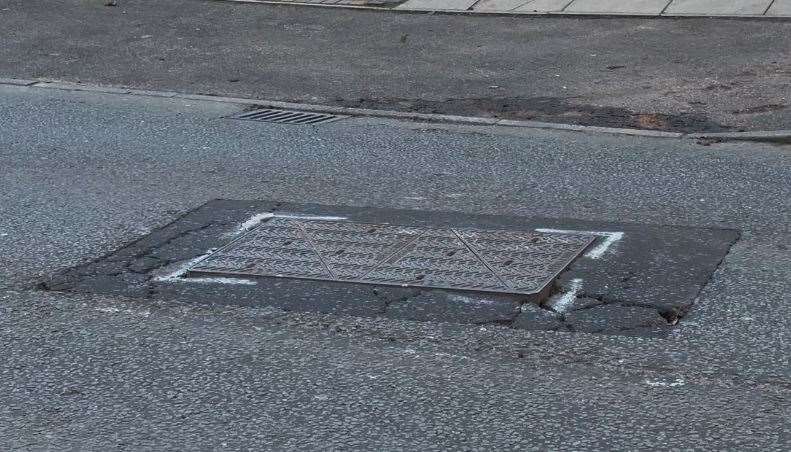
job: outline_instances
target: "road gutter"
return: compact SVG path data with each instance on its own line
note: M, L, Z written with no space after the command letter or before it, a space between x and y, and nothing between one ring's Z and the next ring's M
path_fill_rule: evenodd
M578 125L525 120L517 120L438 114L432 114L312 104L198 94L187 94L170 91L143 90L41 79L21 79L0 77L0 86L6 85L31 88L127 95L216 102L268 108L305 111L362 117L383 118L411 121L468 125L559 130L564 131L611 134L657 138L686 138L700 140L711 140L716 142L733 141L748 141L787 144L791 143L791 129L771 131L760 131L721 133L685 133L661 131L646 129L620 128Z

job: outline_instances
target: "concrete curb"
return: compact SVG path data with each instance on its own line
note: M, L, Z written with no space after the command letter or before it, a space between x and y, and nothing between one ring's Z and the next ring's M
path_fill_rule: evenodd
M786 144L791 143L791 129L786 130L721 133L683 133L641 129L600 127L524 120L516 120L437 114L430 114L358 108L264 100L250 98L228 97L199 94L186 94L170 91L141 90L49 80L31 80L0 77L0 85L8 85L20 87L115 94L227 103L268 108L298 110L358 117L384 118L433 123L445 123L465 125L490 126L557 130L574 132L599 133L658 138L680 138L703 139L721 142L728 141L747 141L766 142Z
M537 11L513 11L434 9L404 9L391 6L376 6L356 5L313 3L293 1L265 0L209 0L219 2L254 4L285 5L303 7L341 8L350 9L382 11L391 11L406 14L428 14L461 15L506 16L549 17L561 18L565 17L584 18L625 18L688 19L703 18L760 20L779 21L791 21L791 16L760 15L754 14L705 14L685 13L667 14L620 12L600 12L548 11L543 12Z

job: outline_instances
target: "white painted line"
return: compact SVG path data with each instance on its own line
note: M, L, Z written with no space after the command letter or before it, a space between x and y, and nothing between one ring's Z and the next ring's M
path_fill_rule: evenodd
M605 238L600 244L587 252L584 256L593 259L599 259L617 242L623 239L625 233L614 231L610 232L604 231L590 231L570 230L538 228L535 231L545 233L567 234L580 235L593 235Z
M238 226L237 230L231 235L237 235L249 230L261 223L264 220L274 217L274 213L260 213L252 216Z
M155 277L154 280L160 282L186 282L209 283L253 285L257 284L255 281L242 278L214 277L188 278L183 277L189 269L212 254L217 249L210 249L207 252L188 261L169 274ZM271 218L282 218L331 221L346 220L348 217L330 216L323 216L309 215L294 213L275 214L270 212L266 212L253 215L245 221L239 225L235 231L225 236L236 236L253 228L265 220Z
M216 277L186 278L183 277L191 267L211 255L217 249L211 249L205 253L188 261L169 274L155 277L154 280L158 282L179 283L192 283L190 282L205 283L233 284L240 285L256 285L257 283L252 280L240 278Z
M237 236L259 225L262 221L272 218L301 219L306 220L331 221L340 221L347 220L347 217L333 216L320 216L307 214L291 213L287 213L277 214L268 212L266 213L255 214L239 225L235 231L225 234L224 237L230 237Z
M168 282L196 283L216 283L221 284L244 285L256 285L257 283L253 280L237 278L219 277L203 277L197 278L177 278Z
M662 381L656 380L655 381L649 380L645 380L644 383L649 386L656 387L671 387L684 386L686 382L682 379L678 378L671 382Z
M593 259L597 259L601 258L608 249L614 244L619 241L623 239L625 233L621 232L611 232L609 233L601 233L605 238L602 243L593 249L586 253L586 257L589 257Z
M570 289L566 292L558 295L549 300L549 304L555 312L562 313L566 311L573 303L577 295L582 288L583 280L578 278L576 278L571 280L570 285Z
M475 304L490 305L495 303L495 300L482 299L464 296L460 295L451 295L449 298L454 301L466 304Z
M239 278L217 277L183 278L189 269L212 254L217 248L212 248L205 253L188 261L169 274L155 277L154 280L159 282L202 283L236 284L243 285L253 285L258 284L254 281L249 279ZM253 228L265 220L271 218L283 218L332 221L337 220L346 220L346 217L332 216L322 216L286 213L282 214L276 214L269 212L253 215L245 221L239 225L235 231L225 236L236 236Z
M166 275L155 277L154 280L158 282L179 283L188 282L209 283L251 285L255 285L256 282L248 279L238 278L216 277L192 278L184 278L183 275L193 266L213 253L217 249L211 249L205 253L188 261L179 267L174 271Z
M133 315L137 315L147 317L150 315L150 311L146 310L138 311L131 309L121 309L113 307L97 307L93 309L98 312L111 313L120 313Z
M308 220L331 221L340 221L347 220L347 217L335 216L322 216L299 214L275 214L274 217L278 218L301 219Z
M177 282L181 280L183 275L187 272L189 268L196 264L210 255L216 249L211 249L202 255L194 258L188 261L179 267L174 271L168 274L160 276L155 277L154 280L160 282Z

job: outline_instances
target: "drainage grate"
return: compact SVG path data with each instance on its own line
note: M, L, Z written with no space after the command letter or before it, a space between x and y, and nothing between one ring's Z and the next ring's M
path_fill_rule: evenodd
M321 124L335 121L347 117L345 116L311 112L275 109L259 109L231 116L232 119L236 119L276 123L287 124L296 124L300 125L309 124Z
M474 229L427 228L335 221L273 218L195 264L188 270L187 277L207 274L281 277L417 287L455 289L532 295L545 291L556 277L594 241L592 236L529 232Z

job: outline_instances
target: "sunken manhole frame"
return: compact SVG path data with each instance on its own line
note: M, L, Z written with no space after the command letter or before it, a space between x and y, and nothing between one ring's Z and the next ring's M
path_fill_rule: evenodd
M52 291L117 295L148 300L181 300L199 304L274 307L289 311L471 324L499 324L522 330L549 330L666 337L670 327L689 310L740 235L738 230L526 216L498 215L295 203L265 200L236 200L218 199L209 201L146 235L100 258L66 269L42 280L39 288ZM182 278L187 265L207 252L225 245L258 222L263 214L281 217L306 216L349 220L360 223L383 223L423 226L592 233L608 238L576 260L556 280L553 287L563 298L570 297L571 304L558 311L553 305L535 306L523 296L412 288L358 284L337 284L323 281L273 278L221 280L226 278ZM512 309L516 304L523 305L521 311ZM196 284L183 284L193 279Z
M517 232L493 229L417 227L389 224L301 219L278 219L270 217L222 247L211 251L188 267L184 276L242 277L296 279L377 286L393 286L425 290L443 290L524 296L534 302L541 302L552 293L555 281L577 259L596 242L597 237L589 234L566 234L532 231ZM331 262L333 248L374 248L363 254L381 253L368 262L356 263ZM387 272L388 268L391 272L416 273L418 278L373 277L379 271ZM355 267L360 273L343 276L335 273L341 267ZM390 238L384 243L371 238L370 231L389 231L374 234ZM311 264L325 270L323 277L305 268ZM422 263L421 268L398 264L411 259ZM282 248L294 242L301 242L302 247ZM490 287L481 287L485 278L490 280ZM246 265L238 269L234 261L242 261ZM233 266L222 266L221 262L234 262ZM456 281L455 274L468 274ZM451 258L461 252L466 258ZM499 256L504 262L490 261ZM260 270L258 264L265 265L266 270ZM517 259L516 269L510 268Z

